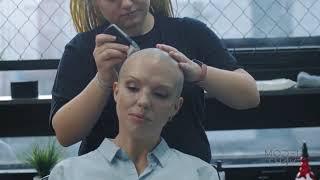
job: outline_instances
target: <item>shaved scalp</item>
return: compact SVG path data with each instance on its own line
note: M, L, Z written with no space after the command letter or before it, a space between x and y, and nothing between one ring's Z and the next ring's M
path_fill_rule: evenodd
M121 67L119 74L119 81L121 81L122 75L126 73L128 71L130 71L130 65L134 63L151 63L159 67L160 68L174 68L172 69L175 73L176 71L177 80L176 84L177 94L180 97L183 88L184 76L182 71L179 67L178 64L168 53L157 48L147 48L149 49L144 49L136 52L130 55L126 60Z

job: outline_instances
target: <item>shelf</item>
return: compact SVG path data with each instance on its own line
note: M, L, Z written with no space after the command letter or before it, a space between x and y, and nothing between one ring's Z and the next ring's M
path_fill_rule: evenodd
M298 95L303 95L316 94L320 94L320 88L294 88L296 87L284 90L268 91L260 91L260 96L281 96Z
M0 105L23 104L46 104L51 103L52 96L50 95L41 95L37 97L39 98L20 98L12 99L11 96L0 96ZM292 88L284 90L264 91L260 91L260 96L280 96L299 95L319 94L320 94L320 88Z
M12 99L11 96L0 96L0 105L10 105L27 104L46 104L51 103L52 96L50 95L41 95L37 97L39 98L20 98Z

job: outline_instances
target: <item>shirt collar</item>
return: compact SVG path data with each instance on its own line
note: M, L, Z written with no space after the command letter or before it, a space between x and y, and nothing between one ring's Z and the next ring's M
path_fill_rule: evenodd
M115 157L117 157L123 159L128 159L127 155L113 142L107 138L106 137L97 150L111 163ZM164 167L166 162L168 159L169 155L168 153L170 149L168 145L164 139L162 137L160 142L149 154L156 158L156 159L161 167Z
M168 145L164 139L162 137L161 140L159 144L154 148L152 152L149 153L151 154L156 158L159 163L160 166L163 167L164 167L166 162L167 162L169 155L168 153L170 149Z
M97 150L111 163L115 157L117 153L121 150L117 145L107 138L105 138Z

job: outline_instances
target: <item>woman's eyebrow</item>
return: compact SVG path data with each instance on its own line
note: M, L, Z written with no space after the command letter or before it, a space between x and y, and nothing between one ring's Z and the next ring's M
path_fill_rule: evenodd
M159 88L163 89L161 88L167 89L171 89L174 87L166 84L160 84L156 86L158 87L157 88L161 89Z
M139 79L131 75L127 75L129 76L125 77L126 80L130 80L141 81Z
M170 90L175 88L175 86L168 83L157 83L157 84L153 86L157 89L164 89L168 90L166 89ZM132 75L129 75L125 77L126 82L127 81L130 80L128 81L133 80L139 82L141 82L141 80L140 80L136 77Z
M172 84L168 84L162 83L164 84L159 83L159 84L154 85L154 89L157 90L162 90L170 92L171 91L175 89L175 86L171 85Z

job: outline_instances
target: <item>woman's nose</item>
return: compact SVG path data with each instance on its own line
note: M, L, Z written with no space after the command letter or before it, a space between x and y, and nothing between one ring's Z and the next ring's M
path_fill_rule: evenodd
M133 2L132 1L134 0L122 0L122 7L125 8L130 8L132 6Z
M151 104L151 102L150 95L146 92L141 92L139 95L137 103L139 107L141 107L145 109L145 108L149 108Z

